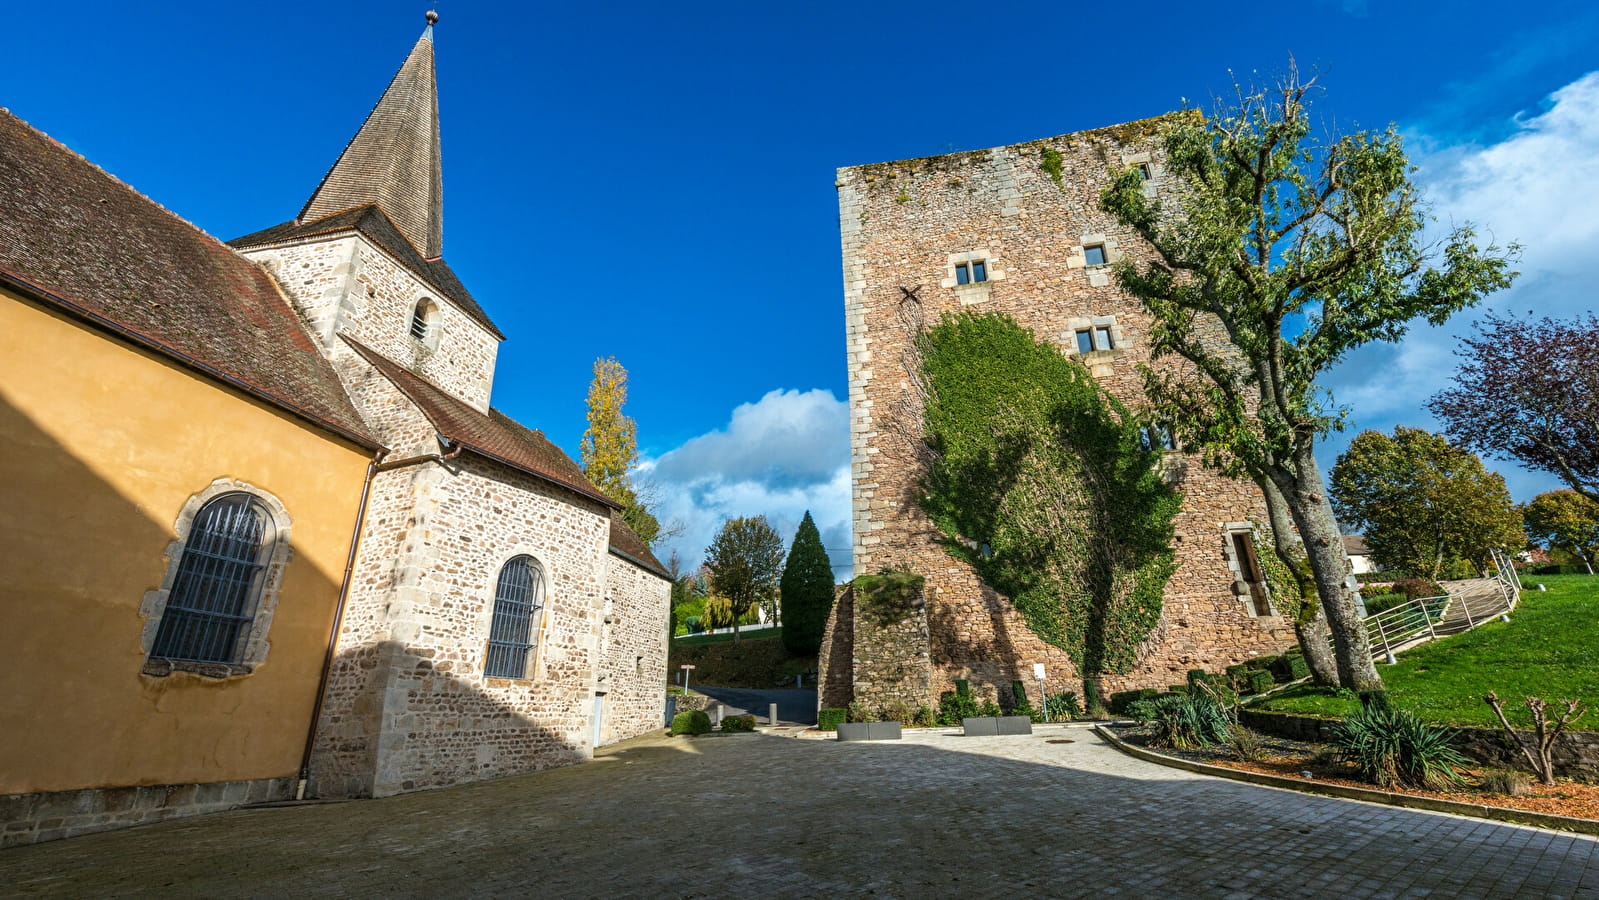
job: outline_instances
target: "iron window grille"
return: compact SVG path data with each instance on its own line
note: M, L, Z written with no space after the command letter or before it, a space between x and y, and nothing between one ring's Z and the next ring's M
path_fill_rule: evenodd
M196 516L181 557L150 655L156 659L237 664L241 661L255 615L274 532L266 507L248 494L236 493L218 497L205 504Z
M429 308L426 300L419 302L414 309L410 324L410 335L420 341L426 341L429 333L429 324L428 320Z
M987 281L986 268L986 261L980 260L960 263L955 266L957 285L963 285Z
M521 555L507 561L499 572L484 672L485 676L516 679L525 679L534 643L535 627L543 607L543 572L531 556Z

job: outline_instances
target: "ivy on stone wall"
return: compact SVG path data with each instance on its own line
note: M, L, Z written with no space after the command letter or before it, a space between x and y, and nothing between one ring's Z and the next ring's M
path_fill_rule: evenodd
M853 580L857 610L867 613L881 624L886 625L902 621L922 603L922 592L925 580L922 576L908 572L885 569L875 575L859 576Z
M962 313L948 316L919 339L928 468L923 480L922 506L946 537L946 550L972 565L987 584L1009 598L1028 626L1045 641L1065 651L1085 676L1129 671L1139 646L1159 622L1163 593L1175 569L1172 541L1180 498L1157 474L1158 453L1139 449L1139 422L1122 404L1100 389L1086 369L1006 316Z
M1050 147L1044 147L1040 153L1041 161L1039 167L1051 177L1058 187L1063 187L1064 160L1062 154Z

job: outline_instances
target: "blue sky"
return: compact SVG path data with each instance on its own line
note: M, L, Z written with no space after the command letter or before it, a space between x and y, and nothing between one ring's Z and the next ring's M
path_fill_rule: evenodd
M1599 100L1599 10L1575 1L1507 11L1503 4L1342 2L1089 6L1081 4L514 4L441 0L436 38L445 162L445 255L510 339L502 348L494 402L576 454L592 359L613 354L631 371L631 411L663 509L688 525L674 545L694 559L723 515L768 513L787 536L810 507L830 548L848 548L848 485L841 285L833 169L841 166L999 145L1144 117L1227 90L1233 77L1280 71L1290 54L1322 72L1321 112L1343 128L1401 124L1442 219L1476 221L1499 238L1528 244L1523 281L1493 307L1563 314L1593 306L1590 274L1598 254ZM72 3L13 5L0 103L209 232L228 239L292 217L375 100L423 26L423 3L365 2L269 6L171 1L162 4ZM1367 349L1328 381L1362 428L1431 423L1419 403L1448 378L1452 335L1469 326L1470 314L1398 346ZM1498 464L1522 500L1553 482ZM1328 441L1325 466L1348 439Z

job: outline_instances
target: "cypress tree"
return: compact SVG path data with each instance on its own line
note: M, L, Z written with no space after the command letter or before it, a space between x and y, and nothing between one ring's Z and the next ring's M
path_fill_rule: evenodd
M785 646L791 652L799 654L813 654L819 651L833 600L833 580L831 564L811 515L807 510L795 534L780 582L782 609L782 635Z

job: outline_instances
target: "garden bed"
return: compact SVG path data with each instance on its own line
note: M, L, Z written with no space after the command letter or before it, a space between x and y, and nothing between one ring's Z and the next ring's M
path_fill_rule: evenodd
M1116 737L1124 742L1161 755L1208 765L1317 783L1367 790L1380 790L1394 794L1582 819L1599 820L1599 785L1559 779L1554 787L1532 783L1529 795L1518 797L1483 792L1478 786L1486 769L1475 767L1460 770L1467 780L1467 786L1434 791L1397 787L1379 789L1361 779L1352 764L1327 761L1323 755L1325 745L1261 735L1262 753L1256 761L1238 760L1226 745L1190 750L1147 747L1148 730L1141 726L1119 726L1111 729ZM1303 771L1312 772L1312 778L1304 778Z

